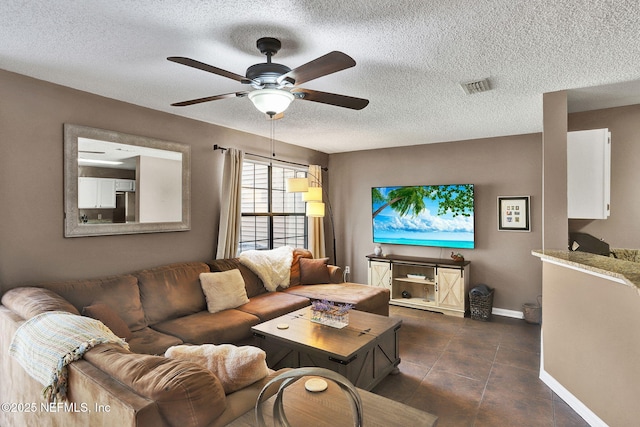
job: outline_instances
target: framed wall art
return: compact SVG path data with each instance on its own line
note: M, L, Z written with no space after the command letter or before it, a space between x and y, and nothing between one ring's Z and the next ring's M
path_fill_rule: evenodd
M528 232L531 230L530 221L530 196L498 196L498 230L503 231L515 231Z

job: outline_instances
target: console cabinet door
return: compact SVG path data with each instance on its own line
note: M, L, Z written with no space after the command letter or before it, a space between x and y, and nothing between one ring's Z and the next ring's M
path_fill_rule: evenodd
M465 288L461 270L439 267L437 271L437 290L436 295L437 301L437 305L441 307L447 307L465 310Z
M389 262L373 261L369 262L368 280L370 286L381 287L391 290L392 276L392 264Z

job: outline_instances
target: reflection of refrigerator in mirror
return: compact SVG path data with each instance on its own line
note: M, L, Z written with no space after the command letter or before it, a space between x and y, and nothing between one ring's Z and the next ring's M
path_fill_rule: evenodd
M136 192L126 192L126 222L137 222L136 213Z
M113 223L124 223L135 222L135 192L116 192L116 207L114 210Z
M116 192L116 206L113 212L113 223L126 223L126 192Z

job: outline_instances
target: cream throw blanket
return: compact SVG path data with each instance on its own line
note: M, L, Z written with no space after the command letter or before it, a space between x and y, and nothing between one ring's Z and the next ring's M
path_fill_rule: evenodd
M14 357L29 375L45 386L43 393L48 402L65 401L67 397L68 375L67 365L83 357L84 353L100 343L116 343L128 349L128 344L122 339L118 337L100 321L91 318L60 311L53 311L39 314L29 319L19 327L13 337L9 350L9 354Z
M184 345L173 346L166 350L165 357L193 362L208 369L214 373L220 381L226 394L239 390L267 376L269 372L266 362L266 353L260 348L249 346L236 347L230 344L215 345L211 344L204 344L198 346Z
M293 250L289 245L271 250L250 250L241 253L239 257L240 263L251 269L262 281L266 289L271 292L275 292L278 287L287 288L290 282L290 272L293 259Z

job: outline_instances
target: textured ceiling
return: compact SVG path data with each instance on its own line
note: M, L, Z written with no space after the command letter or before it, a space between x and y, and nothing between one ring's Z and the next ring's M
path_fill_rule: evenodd
M256 39L266 36L281 38L283 47L273 60L293 68L334 50L345 52L358 62L353 68L306 83L302 87L370 99L370 105L360 112L296 99L275 127L275 139L329 153L538 132L542 130L542 93L560 90L616 84L640 79L640 7L637 0L453 0L293 0L283 1L121 0L99 1L59 0L4 0L0 6L0 68L100 95L268 137L271 126L246 98L226 99L188 107L170 107L175 102L247 89L236 81L167 61L167 56L185 56L243 75L248 66L265 60L255 47ZM640 103L640 92L637 82L610 92L603 88L570 92L570 110L598 109L600 97L610 106ZM466 96L459 83L489 77L492 91Z

